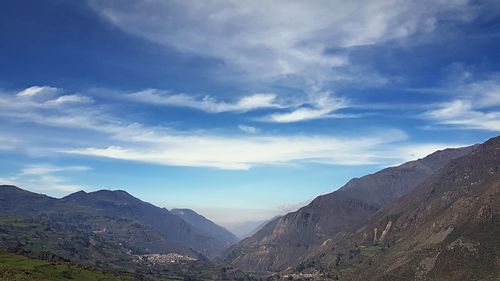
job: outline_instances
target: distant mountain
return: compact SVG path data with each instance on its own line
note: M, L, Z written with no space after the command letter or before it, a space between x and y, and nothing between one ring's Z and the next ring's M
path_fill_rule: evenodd
M67 196L62 199L63 202L70 202L75 204L84 205L95 209L104 211L108 215L131 219L139 222L154 229L164 236L170 242L176 243L195 250L208 257L211 258L216 256L229 246L224 238L219 237L210 232L197 227L177 215L173 214L166 209L157 207L151 204L142 201L121 190L112 191L106 190L87 193L82 191Z
M173 214L178 216L196 228L201 230L220 240L221 242L225 244L225 247L229 247L240 240L232 233L223 227L218 225L201 215L190 209L173 209L169 211Z
M357 179L353 179L337 191L316 198L307 206L267 223L261 230L232 247L226 253L226 260L244 270L253 272L282 271L305 259L308 255L310 250L337 234L358 228L364 225L377 210L385 204L403 196L428 179L452 160L468 154L475 150L476 146L438 151L422 159L406 163L397 167L388 168L376 173Z
M194 226L180 217L171 213L167 210L142 201L123 191L114 191L104 190L88 193L81 191L67 196L61 199L52 198L47 196L29 192L13 186L0 186L0 215L14 215L44 221L51 224L57 224L62 228L85 233L98 234L100 238L116 243L120 243L127 249L139 254L175 252L201 258L203 256L211 258L216 256L229 246L226 240L209 232Z
M336 235L323 243L295 268L303 272L329 272L341 280L493 280L500 280L500 137L496 137L475 148L473 152L452 161L409 193L381 208L359 229Z
M71 268L68 263L76 263L103 269L121 275L131 276L133 280L252 280L246 274L233 267L208 261L205 256L212 257L228 246L225 240L215 236L212 232L199 229L175 214L142 201L123 191L114 191L104 190L88 193L81 191L59 199L26 191L12 185L0 185L0 248L19 255L60 264L49 267L44 267L47 271L26 268L21 272L17 263L2 264L0 271L0 280L4 273L9 274L6 280L15 275L39 276L33 279L21 278L28 280L35 280L58 270L67 271ZM84 271L61 273L78 277ZM182 262L173 262L166 257L182 257ZM30 263L44 264L35 260L29 260ZM59 275L50 275L49 279L58 278Z
M278 217L273 217L275 218L265 220L247 221L239 222L226 225L226 228L236 235L239 239L240 240L244 239L251 236L261 229L266 224L270 221L275 219Z

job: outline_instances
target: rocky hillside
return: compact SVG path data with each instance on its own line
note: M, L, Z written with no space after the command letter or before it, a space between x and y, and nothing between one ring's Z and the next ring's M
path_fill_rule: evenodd
M457 149L448 149L436 152L422 159L406 163L397 167L388 168L376 173L357 179L353 179L337 191L316 198L309 205L270 222L255 234L229 249L226 256L226 260L244 270L252 272L281 271L290 267L305 259L309 254L311 250L320 245L329 238L341 233L363 226L380 207L406 194L435 174L441 168L454 159L464 156L475 150L476 146Z
M203 216L190 209L173 209L169 211L175 215L179 216L181 218L192 226L205 232L218 239L218 242L224 244L220 249L226 248L238 242L239 239L232 233L223 227L214 223Z
M307 275L313 280L403 280L499 280L500 274L500 197L500 137L496 137L479 146L472 152L451 162L409 193L381 208L359 229L337 234L326 240L320 245L310 250L300 263L284 275L290 278Z

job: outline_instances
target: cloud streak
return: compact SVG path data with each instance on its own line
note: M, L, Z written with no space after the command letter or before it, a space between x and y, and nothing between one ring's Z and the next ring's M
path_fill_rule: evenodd
M81 187L70 183L68 179L61 175L64 174L74 172L84 172L90 170L90 167L82 166L58 166L47 164L39 164L35 165L29 165L22 168L19 172L12 176L3 178L0 178L0 184L12 184L37 192L43 191L44 192L53 192L65 194L68 192L72 192L83 189Z
M74 141L61 144L63 146L46 148L38 144L39 149L44 149L51 154L55 153L108 158L120 160L134 161L171 166L206 167L221 169L236 169L243 170L258 166L286 165L305 163L320 163L332 165L386 165L425 156L425 154L408 155L409 147L402 150L404 146L415 147L407 143L408 136L402 131L388 128L380 128L376 130L368 130L358 134L347 136L312 134L225 134L195 130L181 131L159 126L149 126L132 121L118 118L103 108L86 103L80 104L75 108L71 103L48 107L44 101L19 102L15 95L12 101L17 104L0 114L11 121L32 123L43 127L48 126L67 129L74 133L85 130L87 145ZM325 108L325 113L342 106L342 102L327 94L316 95L312 102L318 109ZM47 167L26 167L24 174L51 173L63 172L57 168ZM256 104L243 98L234 104L245 104L244 108L249 108ZM445 148L454 144L438 144L433 147ZM247 126L239 128L251 133L255 130ZM9 101L6 96L0 94L0 101ZM76 166L63 171L78 170ZM47 136L49 144L52 140L51 136ZM299 120L305 120L302 115Z
M449 101L433 105L433 108L425 112L420 116L424 119L430 120L440 125L444 125L464 129L479 129L493 131L500 131L500 75L496 74L488 79L481 79L471 82L462 82L454 83L440 90L441 92L452 93L455 98Z
M196 99L191 96L183 94L171 94L167 91L152 89L147 89L142 91L127 95L128 98L134 101L157 105L170 106L185 107L192 108L212 113L231 112L246 112L259 109L268 108L278 108L283 107L275 102L276 94L256 94L242 97L235 102L231 103L220 101L210 96L205 96L200 99Z
M347 102L343 99L338 98L334 98L330 93L323 93L318 96L316 96L312 103L306 107L302 106L290 112L282 113L275 113L261 119L264 121L279 123L288 123L299 122L317 119L331 118L336 116L330 114L340 109L348 107Z
M305 1L244 1L230 2L217 0L198 2L150 0L146 1L130 1L114 2L94 0L91 6L104 18L123 30L180 51L221 60L232 69L242 70L246 76L262 79L291 76L307 77L315 79L331 79L332 69L350 64L348 54L327 52L332 49L346 50L352 47L377 44L393 40L404 39L416 34L434 31L442 18L448 23L469 21L475 17L475 9L471 8L469 2L464 0L436 1L412 1L408 0L390 1L359 0L355 1L333 1L327 0Z
M208 167L226 169L248 169L254 166L263 165L282 165L295 162L316 162L340 165L355 165L380 164L386 157L375 152L380 146L405 139L406 135L402 132L393 130L381 133L377 136L367 137L359 136L355 140L329 136L260 136L256 137L197 135L160 135L152 133L142 136L136 134L136 140L143 143L132 143L125 147L112 146L104 147L93 147L61 151L65 153L104 157L116 159L148 162L152 163L177 166Z

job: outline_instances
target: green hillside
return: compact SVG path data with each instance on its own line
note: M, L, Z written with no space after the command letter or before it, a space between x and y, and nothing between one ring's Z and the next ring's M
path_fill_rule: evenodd
M117 276L100 270L66 263L55 263L41 260L33 259L10 253L0 248L0 281L14 281L18 280L29 281L37 281L76 280L89 280L115 281L135 280L131 277Z

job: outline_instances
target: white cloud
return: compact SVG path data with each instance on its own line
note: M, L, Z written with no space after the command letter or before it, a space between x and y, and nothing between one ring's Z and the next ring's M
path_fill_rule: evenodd
M301 107L293 110L293 111L285 113L275 113L261 119L264 121L280 123L287 123L298 122L316 119L320 119L332 117L331 113L337 110L347 107L347 103L343 99L335 98L329 93L323 93L315 98L312 104L312 107Z
M437 124L451 126L456 128L471 129L480 129L494 131L500 131L500 75L496 74L488 79L478 80L471 82L465 82L460 81L447 86L439 91L453 94L453 100L436 104L432 108L421 115L422 118L433 121ZM473 76L469 72L468 77Z
M84 166L57 166L46 164L40 164L36 165L31 165L23 167L18 173L10 177L0 178L0 184L9 184L18 186L24 189L27 189L36 192L48 192L54 194L62 194L64 195L69 192L73 192L82 189L82 187L74 184L69 183L69 180L61 175L62 174L70 172L81 172L90 170L91 168Z
M47 101L47 104L51 104L58 105L68 103L93 103L94 101L91 97L80 95L63 95L55 99Z
M278 108L283 107L275 102L276 96L275 94L266 94L262 93L245 96L233 103L228 103L223 101L219 101L210 96L206 96L201 99L196 99L191 96L183 94L171 94L167 91L152 89L149 89L127 95L129 98L136 101L145 103L169 106L174 106L194 108L208 112L216 113L225 112L245 112L258 109L267 108Z
M200 167L211 167L225 169L247 169L257 165L280 165L293 162L315 162L342 165L353 165L380 164L388 158L400 159L395 155L388 157L376 151L385 145L403 140L407 137L403 132L395 130L386 130L371 136L360 136L352 138L325 136L228 136L172 134L158 134L150 130L143 135L139 130L135 132L129 132L132 138L128 134L119 136L124 139L128 139L131 143L125 146L92 147L60 151L67 153L104 157L116 159L148 162L166 165Z
M104 108L82 103L79 107L34 107L28 103L20 103L1 112L0 115L10 120L28 122L43 126L65 128L74 132L85 130L87 142L83 143L76 139L54 146L46 147L35 142L30 148L38 146L38 150L45 150L48 154L59 153L74 154L151 163L174 166L209 167L223 169L248 169L254 166L295 164L309 162L341 165L365 165L369 164L384 165L407 160L405 155L401 155L399 149L407 138L403 131L380 128L375 131L365 131L348 137L331 135L269 134L240 134L232 135L197 130L179 131L163 127L148 126L117 118ZM340 102L328 94L313 94L316 98L311 101L317 108L332 106L339 107ZM29 173L58 172L50 167L27 167L24 172ZM236 103L245 108L253 107L256 103L247 99L241 99ZM45 137L47 143L53 143L53 137L36 134L37 142ZM0 103L4 97L0 94Z
M32 86L18 93L17 96L22 97L33 97L41 95L51 95L56 94L60 92L60 89L48 86Z
M256 119L258 121L281 123L287 123L298 122L316 119L329 118L354 118L354 115L349 115L331 114L335 111L349 106L345 98L334 97L330 92L319 91L317 87L312 86L307 98L279 103L275 94L255 94L242 97L232 103L223 101L219 101L212 97L206 96L201 99L197 99L184 94L172 94L167 91L153 89L149 89L127 95L128 98L138 102L160 105L195 108L210 113L233 112L238 112L242 113L259 109L276 109L278 110L287 109L291 111L287 112L282 112L270 114Z
M26 114L32 113L37 110L63 110L72 107L93 103L94 101L91 97L77 94L67 95L62 95L64 89L46 86L32 86L21 91L15 95L0 93L0 105L2 109L1 114L6 115L15 112Z
M474 129L481 129L495 131L500 131L500 111L485 112L474 109L470 101L462 100L456 100L451 102L445 103L438 105L438 108L426 112L421 116L426 119L432 120L438 124L455 126L459 128Z
M432 32L443 18L449 24L455 21L467 21L473 19L476 10L471 8L468 0L428 1L394 0L388 1L378 0L337 1L327 0L305 1L202 1L198 2L184 1L163 1L159 0L114 2L94 0L92 5L103 17L123 30L161 44L186 52L222 60L225 64L244 71L246 76L264 78L295 76L329 79L332 73L330 69L350 63L346 54L328 52L328 49L349 48L355 46L375 44L395 39L406 38L420 32Z
M90 170L90 168L85 166L63 166L43 165L28 165L21 170L20 174L23 175L38 175L38 176L55 173L59 172L74 171L85 171Z
M255 128L257 127L242 125L238 125L238 128L242 131L246 133L255 134L259 132L259 129Z

